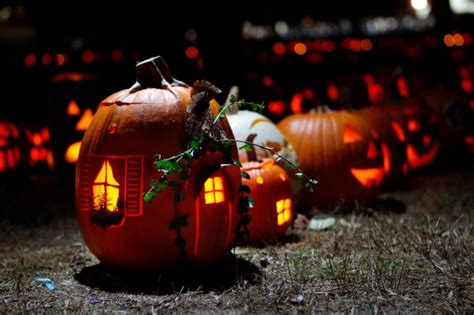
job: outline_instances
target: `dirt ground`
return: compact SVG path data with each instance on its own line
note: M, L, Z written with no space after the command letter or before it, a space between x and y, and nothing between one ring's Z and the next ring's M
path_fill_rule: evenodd
M451 170L436 168L411 176L401 190L382 193L379 201L370 206L359 207L348 213L318 213L317 217L335 216L337 224L325 231L290 231L281 242L265 247L237 247L235 256L207 270L178 274L126 274L110 270L99 264L83 244L74 217L68 216L18 224L6 219L0 223L0 313L59 311L129 312L244 313L282 313L339 312L356 313L363 312L474 313L474 236L472 231L474 214L474 165ZM38 278L50 278L58 287L52 290L34 282Z

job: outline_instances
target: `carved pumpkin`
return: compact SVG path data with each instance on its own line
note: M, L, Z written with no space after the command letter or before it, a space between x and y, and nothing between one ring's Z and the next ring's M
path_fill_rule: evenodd
M159 153L163 159L186 150L184 127L188 107L192 104L191 95L193 88L173 78L161 57L155 57L137 64L137 82L132 88L120 91L106 98L101 104L83 139L77 167L76 180L76 206L79 225L84 239L89 248L103 263L117 267L133 269L177 269L185 266L184 261L198 266L222 260L233 241L240 181L240 168L226 164L221 152L208 153L193 164L189 179L185 182L182 202L175 202L174 187L166 187L150 204L142 203L142 194L152 179L158 179L159 174L154 168L154 156ZM211 112L215 115L219 106L214 100L205 106L211 106ZM173 222L177 217L188 219L178 228ZM231 133L225 121L221 120L225 130L231 138ZM237 160L237 153L234 148L233 158Z
M34 128L25 129L25 134L28 141L30 145L29 154L29 165L33 168L38 167L42 167L47 166L51 170L53 170L55 166L53 152L50 146L50 133L48 127L37 128L39 127L32 127Z
M298 165L298 160L297 155L292 145L273 122L266 117L256 112L245 110L240 110L233 108L227 113L227 118L232 129L235 139L244 141L252 134L257 134L253 141L257 144L270 147L276 152L289 160L296 165ZM300 180L294 177L294 170L283 162L278 165L286 170L291 177L291 183L294 196L298 196L302 188ZM260 159L271 158L271 152L255 146L256 159ZM239 159L241 163L248 162L247 154L244 150L239 149Z
M375 139L371 129L361 116L347 111L334 111L324 108L304 114L291 115L283 120L277 125L293 144L299 158L300 167L309 177L318 178L319 183L313 193L302 191L301 201L304 206L321 205L325 206L337 204L342 201L350 203L356 200L363 201L375 197L384 176L383 159L382 150L379 139Z
M20 149L18 142L19 136L19 131L17 127L12 123L7 121L0 121L0 173L10 170L15 169L18 165L20 161L21 156Z
M249 186L251 190L251 195L256 202L250 213L252 218L248 226L250 236L245 240L248 242L257 242L268 241L280 236L284 235L290 224L293 216L293 204L291 187L288 176L283 168L275 164L274 159L257 160L256 153L252 146L252 151L248 153L248 162L243 163L242 171L250 174L250 179L242 179L243 184ZM253 141L255 134L249 136L248 141Z

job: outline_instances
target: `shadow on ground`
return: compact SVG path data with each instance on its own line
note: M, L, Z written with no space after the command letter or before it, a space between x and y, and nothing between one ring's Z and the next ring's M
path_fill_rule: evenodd
M237 284L243 282L252 285L257 285L262 277L262 273L257 266L243 259L231 257L220 263L211 267L204 269L194 269L189 271L160 273L156 272L144 272L142 273L111 269L102 264L85 267L73 277L80 283L87 286L110 292L121 292L165 295L179 292L196 291L224 291Z

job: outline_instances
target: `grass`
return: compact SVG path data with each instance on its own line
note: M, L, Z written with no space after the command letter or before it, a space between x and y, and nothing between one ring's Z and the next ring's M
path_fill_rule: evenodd
M312 232L290 231L298 241L278 243L264 248L240 247L236 249L238 260L232 259L208 270L188 274L144 275L118 273L101 266L82 243L74 218L57 219L47 224L34 227L17 226L5 222L0 227L0 312L49 311L146 312L249 313L302 313L325 312L365 313L369 312L474 313L474 239L473 235L474 191L474 167L454 171L443 171L431 175L419 174L411 178L405 190L385 193L380 198L404 201L407 211L392 211L389 203L382 202L380 207L360 207L349 214L335 214L338 223L328 231ZM33 283L37 277L50 277L59 287L52 291Z

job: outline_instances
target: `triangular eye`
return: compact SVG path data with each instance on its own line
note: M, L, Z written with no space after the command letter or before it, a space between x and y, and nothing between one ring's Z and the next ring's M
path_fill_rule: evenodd
M362 134L350 125L346 125L344 129L343 138L343 143L351 143L363 140L364 138Z

